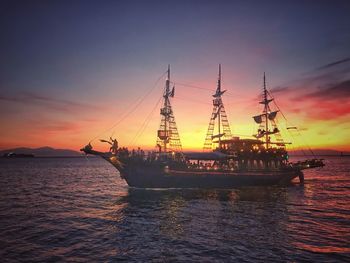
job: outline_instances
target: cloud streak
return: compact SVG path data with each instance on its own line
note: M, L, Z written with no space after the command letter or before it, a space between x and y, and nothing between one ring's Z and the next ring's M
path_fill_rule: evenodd
M316 68L316 70L322 70L327 69L332 67L337 66L344 63L350 62L350 57L340 60L330 63L327 64L320 67Z
M331 100L337 99L341 100L345 99L346 100L350 99L350 80L346 80L346 81L341 82L329 87L320 89L314 92L305 95L302 99L320 99L328 101Z
M102 110L103 108L99 106L86 103L77 102L69 100L58 98L40 95L33 93L25 92L16 96L12 95L0 95L0 101L14 103L18 103L26 105L33 105L57 111L70 113L81 110Z
M59 133L57 134L66 133L75 133L80 132L83 128L83 127L82 123L79 123L71 121L66 121L50 120L40 121L30 120L32 121L28 121L28 125L35 128L39 130L43 133L47 133L54 134Z
M316 91L308 93L300 97L299 96L299 100L305 102L310 101L311 103L307 110L308 116L314 119L323 120L329 120L334 119L345 116L350 114L350 79L325 88L321 88Z
M274 87L276 88L272 88L270 91L274 94L278 93L282 93L287 92L291 90L291 87Z
M282 103L289 107L290 112L297 114L299 116L304 116L309 120L319 120L323 121L334 120L350 115L350 71L348 63L350 62L350 58L345 58L340 60L324 65L313 71L313 75L292 81L286 85L274 87L271 90L272 95L276 94L280 98L282 99ZM298 105L298 109L293 109L294 105Z

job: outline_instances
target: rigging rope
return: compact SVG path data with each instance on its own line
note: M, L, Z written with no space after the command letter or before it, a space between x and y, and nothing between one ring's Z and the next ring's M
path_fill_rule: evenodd
M144 95L135 100L136 103L132 109L124 114L119 120L115 122L112 126L96 136L91 140L88 142L90 143L95 140L102 135L109 131L113 129L124 120L137 109L140 105L148 96L157 86L159 82L167 73L167 71L166 71L159 77L155 83L155 85ZM132 105L131 103L130 105ZM114 135L114 132L113 133Z
M193 85L186 84L177 82L172 82L177 86L181 86L193 88L198 89L204 90L212 92L216 91L215 90L201 87Z
M174 85L187 87L197 89L208 91L213 92L211 93L215 92L215 89L213 89L205 88L193 85L176 82L173 82ZM231 91L227 90L225 94L227 95L224 95L230 97L234 97L236 98L236 96L234 96L234 95Z
M309 145L306 142L301 135L301 134L299 130L296 126L292 125L293 126L296 128L297 134L301 139L304 144L308 149L311 153L314 158L316 158L316 156ZM290 123L285 116L277 104L275 100L273 95L272 95L271 91L267 91L269 95L270 95L273 100L273 102L285 120L287 124ZM304 156L306 156L307 155L303 149L301 147L301 150ZM288 133L294 138L293 134L287 128Z
M143 133L147 127L149 123L149 122L153 115L155 110L158 108L159 104L161 101L163 97L164 96L161 96L156 104L152 110L146 118L140 128L135 135L129 144L131 146L133 146L135 142L135 145L138 139Z

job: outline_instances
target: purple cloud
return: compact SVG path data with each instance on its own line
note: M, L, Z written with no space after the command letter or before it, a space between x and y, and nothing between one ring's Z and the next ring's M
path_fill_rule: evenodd
M66 112L73 112L81 110L102 110L102 107L86 103L78 102L73 101L59 98L40 95L33 93L26 92L16 95L0 95L0 100L3 101L13 103L18 103L30 105L34 105L57 111Z

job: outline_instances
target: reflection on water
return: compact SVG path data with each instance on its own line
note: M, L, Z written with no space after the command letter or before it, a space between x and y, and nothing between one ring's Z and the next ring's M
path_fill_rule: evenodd
M154 249L156 253L163 253L162 247L169 249L164 252L166 257L171 257L184 260L189 259L234 259L255 260L261 258L278 258L282 250L289 247L289 241L286 235L286 223L287 218L286 207L286 189L276 188L248 188L237 190L227 191L217 190L179 190L155 191L130 189L127 196L118 201L129 204L123 212L126 220L133 220L135 215L142 211L142 217L148 226L150 225L154 228L147 230L147 236L152 240L158 240L154 248L148 248L149 244L144 244L149 253ZM136 232L141 230L137 227L126 231ZM266 253L271 250L275 253ZM132 225L135 225L135 220Z
M288 187L254 187L231 190L206 190L192 189L152 190L130 189L119 177L113 167L99 159L92 158L88 161L81 159L35 159L0 160L0 241L2 245L0 253L1 258L10 260L27 259L38 261L60 260L85 261L107 260L148 261L259 261L331 261L350 260L349 164L348 159L329 159L325 169L307 172L305 185L294 184Z

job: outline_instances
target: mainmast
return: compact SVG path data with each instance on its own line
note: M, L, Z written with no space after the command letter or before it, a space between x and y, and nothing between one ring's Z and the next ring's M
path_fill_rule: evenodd
M158 131L157 144L160 152L181 151L182 148L177 128L170 101L170 98L174 98L175 89L174 85L171 90L170 83L171 85L170 78L170 65L168 65L167 76L163 96L164 101L163 106L160 110L161 118L161 122L160 127Z
M229 124L224 106L222 100L222 96L227 90L221 90L221 64L219 64L219 71L217 84L217 88L215 94L211 95L214 97L213 102L213 109L211 118L209 124L203 150L208 150L212 149L213 139L218 139L219 149L221 146L221 142L222 138L231 138L231 132ZM215 121L217 118L218 134L214 135Z

